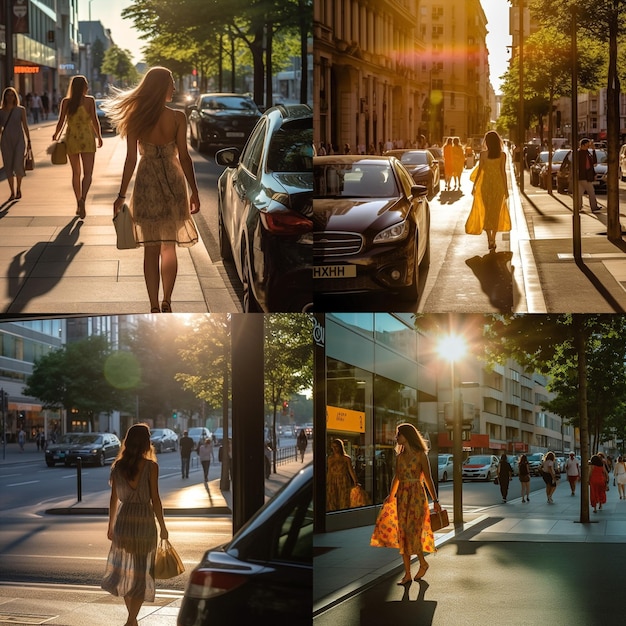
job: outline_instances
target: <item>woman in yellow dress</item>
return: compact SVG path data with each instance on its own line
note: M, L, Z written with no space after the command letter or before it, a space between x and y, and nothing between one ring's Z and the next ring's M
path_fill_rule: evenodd
M350 508L350 491L353 486L358 486L358 481L352 465L351 457L345 452L344 445L342 439L334 439L331 443L331 454L328 458L327 463L327 510L330 511L346 509Z
M411 555L417 554L420 565L414 580L420 580L425 575L429 565L425 558L425 552L432 553L436 551L433 532L431 528L429 506L425 487L433 499L435 512L441 511L427 455L427 444L413 424L405 423L398 426L396 438L397 443L396 450L398 454L396 462L396 471L388 498L397 498L398 532L399 549L403 560L405 575L398 584L405 586L411 585Z
M96 139L98 147L102 147L103 141L94 98L87 95L88 83L85 77L81 75L75 75L70 82L67 95L61 102L58 122L52 139L56 141L67 121L67 128L65 136L66 151L72 170L72 184L77 203L76 215L83 219L86 215L85 202L92 180L96 149Z
M453 172L452 173L453 183L456 189L460 189L460 178L464 168L465 160L465 156L463 148L461 145L459 137L455 137L453 140L452 151ZM456 184L454 181L456 178Z
M511 222L507 203L508 197L508 186L506 174L506 159L501 138L496 131L487 131L484 140L485 149L480 154L476 174L472 173L474 184L472 191L474 198L472 207L465 228L467 234L480 235L484 230L487 234L489 251L496 251L496 232L511 231Z

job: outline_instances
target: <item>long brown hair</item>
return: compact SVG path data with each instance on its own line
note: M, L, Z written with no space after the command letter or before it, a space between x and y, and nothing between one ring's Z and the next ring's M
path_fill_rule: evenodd
M8 87L4 89L2 95L1 108L6 108L7 104L7 96L10 92L14 95L15 99L14 107L16 107L20 105L19 97L17 92L14 87Z
M150 438L150 430L147 424L143 423L132 425L127 432L119 453L112 466L111 471L118 470L124 478L129 481L133 480L137 474L140 465L143 459L148 459L156 462L156 456Z
M69 116L75 114L82 101L83 97L86 93L88 85L87 79L82 75L76 75L72 77L69 85L67 95L68 100L67 115Z
M121 92L109 102L105 103L104 107L120 136L124 137L132 134L139 138L145 136L151 129L155 127L163 111L173 79L171 71L163 67L154 67L147 72L141 81L135 88L125 92Z
M408 423L404 423L397 426L397 432L405 437L410 448L417 452L421 451L427 453L428 451L428 445L426 441L414 425ZM396 452L399 454L404 451L404 446L399 443L396 447Z

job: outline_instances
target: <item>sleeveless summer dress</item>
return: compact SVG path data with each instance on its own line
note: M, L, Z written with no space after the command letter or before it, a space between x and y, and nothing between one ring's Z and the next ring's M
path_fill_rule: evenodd
M178 157L178 151L175 140L162 146L140 141L139 146L140 160L138 166L130 206L135 225L135 238L139 245L159 245L163 243L171 243L188 248L198 242L198 233L194 222L190 214L186 180Z
M114 537L109 554L102 588L115 596L143 597L145 601L153 601L155 596L155 584L153 575L155 554L157 543L157 532L154 513L151 502L149 481L151 461L147 460L142 468L137 486L133 489L118 471L112 469L112 478L114 478L120 503L114 525Z
M420 548L425 553L432 553L436 552L434 537L431 527L428 501L423 483L424 476L421 470L417 455L402 453L397 458L397 464L396 471L399 482L397 493L398 535L400 553L414 555L420 553Z
M338 457L334 454L328 457L327 466L327 479L326 488L327 500L326 502L328 511L340 510L350 508L350 491L353 483L347 465L347 457L343 456Z
M511 222L507 203L505 186L501 174L501 157L493 159L486 158L481 161L481 167L475 185L475 190L472 208L465 227L467 234L479 235L485 230L491 230L502 232L511 230Z
M24 163L24 156L26 148L25 144L24 133L22 126L22 107L15 107L12 109L0 109L0 126L3 127L2 134L0 141L0 148L2 155L2 159L7 176L25 176Z
M96 149L95 134L91 119L84 106L80 105L75 113L67 116L67 129L65 135L66 150L68 154L89 153L95 153Z

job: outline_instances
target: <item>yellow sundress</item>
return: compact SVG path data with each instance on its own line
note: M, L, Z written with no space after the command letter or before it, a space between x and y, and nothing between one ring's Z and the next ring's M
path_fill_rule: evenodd
M95 133L91 118L83 105L79 105L77 110L73 115L68 115L67 122L67 128L65 136L66 149L68 154L91 153L96 153L96 148Z

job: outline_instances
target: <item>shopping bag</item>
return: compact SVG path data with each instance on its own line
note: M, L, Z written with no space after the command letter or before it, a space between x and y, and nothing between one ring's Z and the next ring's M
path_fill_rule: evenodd
M185 570L184 566L178 554L168 540L162 539L157 548L154 569L154 577L157 579L167 579L175 577L183 573Z
M63 140L53 142L48 148L47 151L51 156L51 160L52 164L67 164L67 154L65 141Z
M370 545L376 547L382 547L399 548L397 507L395 498L388 498L383 504L376 521L374 530L370 541Z
M370 501L369 497L366 491L360 486L356 486L351 489L350 496L350 507L353 508L370 505Z
M32 149L29 145L28 147L25 154L24 167L25 171L32 171L34 168L34 159Z
M449 520L448 513L446 509L441 509L438 514L434 509L430 509L430 517L431 527L433 532L449 526Z
M124 203L121 209L113 218L113 222L116 232L118 249L130 249L138 247L135 238L133 220L128 206Z

